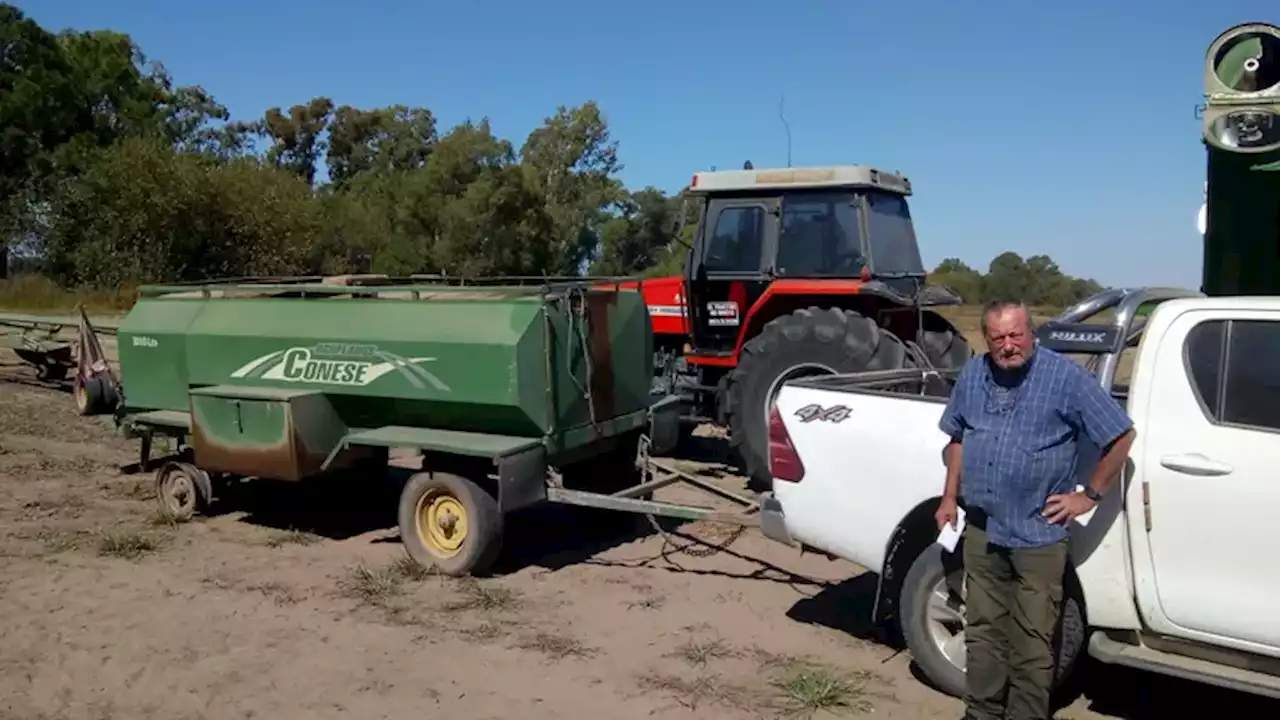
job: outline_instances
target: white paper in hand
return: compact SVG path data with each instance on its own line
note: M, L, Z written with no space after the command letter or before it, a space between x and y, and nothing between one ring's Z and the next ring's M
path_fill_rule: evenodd
M965 518L966 516L964 508L957 508L957 517L954 525L950 524L944 525L939 534L936 542L940 545L948 552L953 552L961 537L965 524Z

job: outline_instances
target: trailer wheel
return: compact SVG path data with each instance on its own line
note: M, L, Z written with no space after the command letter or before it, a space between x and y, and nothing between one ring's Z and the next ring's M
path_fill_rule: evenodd
M440 472L424 472L413 475L404 486L400 496L398 514L400 532L407 554L424 567L435 567L447 575L456 576L483 572L497 559L502 547L502 517L495 498L474 482L461 476Z
M730 434L730 443L744 463L746 472L752 483L766 489L771 481L767 458L767 417L776 395L785 381L802 377L901 368L912 362L902 341L873 320L856 312L834 308L811 307L778 317L766 324L760 333L744 345L739 363L727 377L721 404Z
M212 501L211 481L204 471L188 463L180 462L166 462L155 474L155 496L161 515L179 522L186 522L193 518L197 512L202 512L208 509Z
M102 376L94 376L85 381L77 377L74 383L73 394L78 413L82 416L96 415L110 412L114 407L118 399L114 387Z
M961 698L966 690L965 670L966 664L963 567L960 561L943 563L943 549L934 543L917 557L903 581L899 604L902 635L913 660L927 678L942 691ZM1083 651L1086 639L1082 594L1072 572L1068 572L1064 584L1064 598L1059 624L1054 637L1054 649L1057 657L1053 684L1055 689L1060 688L1073 670ZM960 553L962 545L953 552Z

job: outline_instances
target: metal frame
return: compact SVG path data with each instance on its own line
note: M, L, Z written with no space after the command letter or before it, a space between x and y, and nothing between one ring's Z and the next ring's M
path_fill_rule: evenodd
M1131 342L1134 334L1141 331L1141 326L1135 329L1134 324L1139 307L1148 303L1158 303L1174 299L1204 297L1202 292L1174 287L1140 287L1110 289L1097 294L1065 310L1047 323L1081 323L1107 310L1115 309L1115 317L1109 326L1120 331L1121 342L1118 349L1099 354L1097 364L1097 374L1100 384L1107 388L1112 386L1121 355Z

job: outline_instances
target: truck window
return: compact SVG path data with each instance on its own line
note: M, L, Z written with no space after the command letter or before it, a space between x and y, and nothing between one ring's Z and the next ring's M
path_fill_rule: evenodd
M731 272L751 272L759 270L762 248L763 229L766 215L764 207L754 205L750 206L725 207L718 214L703 264L708 271Z
M859 232L854 194L846 192L789 193L783 198L778 246L777 270L780 275L804 277L825 276L857 276L865 264Z
M1280 431L1280 322L1261 320L1216 320L1201 323L1192 329L1185 342L1186 362L1193 386L1209 418L1215 422L1262 428Z

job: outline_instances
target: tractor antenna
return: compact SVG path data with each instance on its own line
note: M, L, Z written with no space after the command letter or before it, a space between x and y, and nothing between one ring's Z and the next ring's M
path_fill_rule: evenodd
M779 109L779 118L783 124L786 135L787 145L787 166L789 169L792 165L792 141L790 127L785 115L785 94L780 98Z

